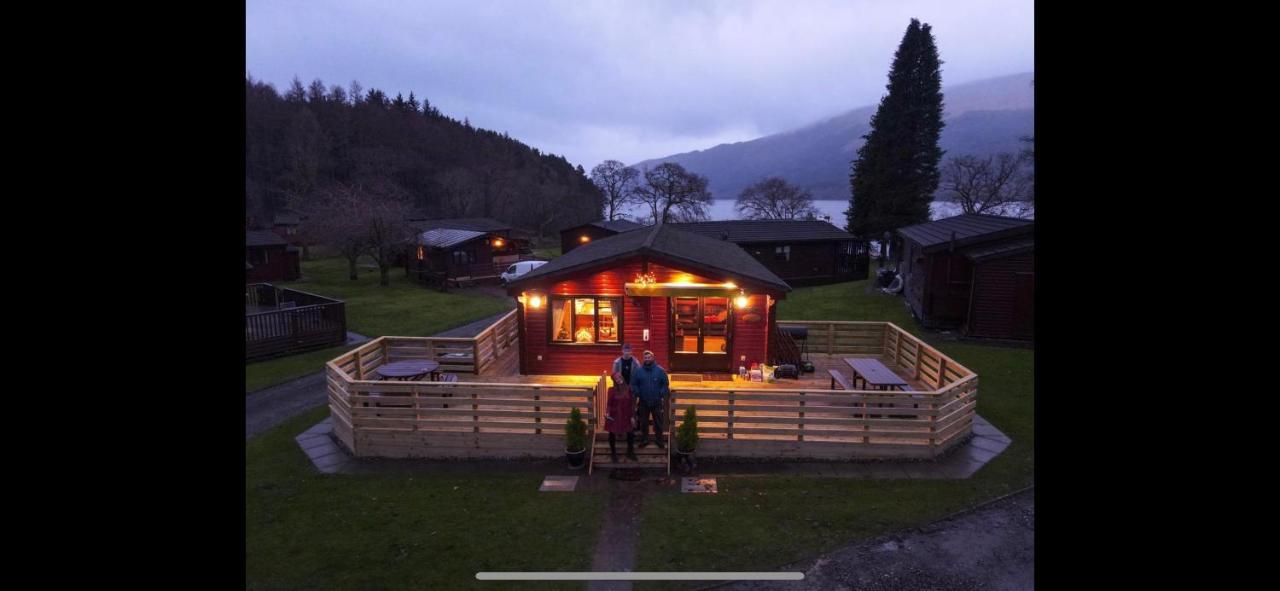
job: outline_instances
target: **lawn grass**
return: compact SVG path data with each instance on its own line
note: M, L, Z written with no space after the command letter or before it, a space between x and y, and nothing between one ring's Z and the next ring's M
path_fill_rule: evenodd
M718 495L695 495L669 491L647 499L641 520L637 570L765 570L813 557L839 546L899 529L922 525L961 509L1031 485L1034 468L1033 389L1034 350L960 342L921 330L898 297L868 290L868 280L817 287L798 288L779 304L779 318L798 320L888 320L909 331L978 373L980 382L977 412L1012 439L1012 445L967 480L870 480L806 477L746 477L718 479ZM683 583L653 582L636 585L640 589L673 589L697 586Z
M469 292L454 292L442 293L413 282L400 270L392 270L391 286L378 286L379 273L361 268L357 281L347 279L347 262L342 257L302 261L302 278L298 281L275 284L344 300L348 330L373 338L386 335L409 336L428 336L511 308L515 305L510 299ZM248 364L246 368L246 393L274 385L321 370L324 362L351 348L340 346L334 348Z
M327 415L327 407L309 411L247 442L246 448L246 588L256 590L293 589L516 589L581 589L581 583L507 584L475 581L475 573L484 570L587 570L605 499L599 492L538 493L541 476L526 474L499 475L433 474L324 475L317 472L292 438Z
M562 254L560 245L555 245L555 246L543 248L537 248L533 249L534 255L543 260L551 260L561 255Z

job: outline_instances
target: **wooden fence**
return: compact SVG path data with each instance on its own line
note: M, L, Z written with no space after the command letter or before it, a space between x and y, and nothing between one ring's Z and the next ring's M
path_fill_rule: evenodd
M564 457L564 427L572 408L578 408L589 425L589 436L594 434L597 417L593 409L599 392L603 391L604 377L594 386L540 384L396 381L378 381L354 379L335 361L327 364L329 404L334 421L334 433L356 457L491 458Z
M668 412L668 438L673 436L687 407L696 407L699 420L699 455L714 457L840 459L869 458L933 458L968 438L977 405L978 375L891 323L829 323L805 321L810 327L810 347L826 335L833 354L872 354L934 389L925 391L891 391L766 388L679 388L672 391ZM382 337L325 364L335 434L356 456L474 458L557 457L564 453L564 424L572 407L581 408L593 441L606 407L607 376L599 376L592 385L558 385L538 383L402 382L369 380L382 362L416 358L452 360L446 370L484 372L489 346L499 355L503 347L517 346L511 313L473 339Z
M779 326L807 326L809 352L833 355L877 355L891 368L933 388L927 391L901 391L789 389L736 389L681 388L671 393L671 433L682 423L684 408L697 408L700 441L698 454L710 456L806 458L932 458L944 452L970 434L977 401L978 375L890 322L780 321Z
M246 360L255 360L339 345L346 341L345 302L293 289L276 287L269 284L248 284L246 288L246 310L275 306L277 309L245 314Z

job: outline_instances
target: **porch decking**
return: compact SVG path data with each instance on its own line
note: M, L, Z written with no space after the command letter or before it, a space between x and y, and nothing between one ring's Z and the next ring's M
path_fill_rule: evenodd
M834 351L809 355L817 371L796 380L784 379L773 382L672 380L667 437L679 424L685 408L696 407L699 417L699 455L731 457L769 457L825 459L934 457L966 438L971 431L977 392L977 375L890 323L830 323L828 344ZM603 367L597 375L518 375L518 348L508 316L474 339L383 337L328 364L330 402L337 436L358 456L419 457L552 457L563 453L563 426L571 408L580 408L593 433L598 432L609 383ZM915 391L831 390L827 368L850 374L845 357L875 357L909 383ZM459 382L387 382L368 379L382 362L421 357L441 360L444 369L458 371Z

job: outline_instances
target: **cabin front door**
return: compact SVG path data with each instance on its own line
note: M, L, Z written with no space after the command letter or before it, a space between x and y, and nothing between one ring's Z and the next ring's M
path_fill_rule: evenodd
M731 340L732 312L729 297L672 297L671 302L671 370L678 372L732 372Z

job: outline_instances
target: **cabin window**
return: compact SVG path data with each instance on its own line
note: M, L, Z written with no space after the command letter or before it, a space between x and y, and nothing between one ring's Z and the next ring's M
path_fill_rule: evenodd
M621 300L613 298L579 297L552 297L550 301L551 315L551 341L555 343L587 344L600 343L618 343L621 338Z
M424 260L425 254L425 247L421 245L417 247L417 252L416 256L417 260Z
M790 245L784 245L775 247L775 261L789 261L791 252Z
M466 250L456 250L452 252L452 258L455 265L471 264L476 262L476 256L473 249L468 249Z

